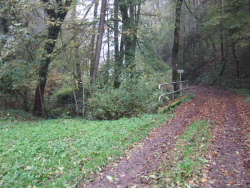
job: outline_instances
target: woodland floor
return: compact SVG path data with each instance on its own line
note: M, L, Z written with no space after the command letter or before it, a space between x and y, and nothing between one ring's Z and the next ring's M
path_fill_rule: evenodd
M191 92L196 96L191 101L181 105L175 110L175 116L171 121L167 122L160 127L152 131L146 139L139 143L135 144L134 148L127 151L125 156L119 160L106 166L103 171L98 174L91 177L92 181L82 183L81 187L125 188L128 187L151 187L150 181L145 178L151 172L156 170L161 162L169 158L171 151L175 146L175 142L183 133L191 123L197 120L204 120L216 125L214 130L213 145L207 158L209 162L202 170L201 175L205 181L198 187L212 188L216 187L220 188L227 187L239 187L250 188L250 148L249 144L250 124L250 103L244 102L245 98L231 91L213 87L204 87L196 86L191 88Z

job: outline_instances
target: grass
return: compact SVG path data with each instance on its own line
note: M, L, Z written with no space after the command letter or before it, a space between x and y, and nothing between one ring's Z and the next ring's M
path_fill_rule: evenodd
M201 168L205 165L207 161L206 159L212 139L212 130L214 126L211 125L206 122L202 121L198 121L190 125L190 126L178 140L174 149L169 159L160 166L159 169L160 173L156 174L159 179L157 180L153 180L153 184L157 184L158 185L153 187L198 187L199 181L201 181L202 177L198 178L201 174Z
M246 97L245 102L250 102L250 89L242 88L244 89L240 89L238 92L241 94L246 96L247 98Z
M246 102L250 102L250 97L247 97L245 101Z
M246 97L245 102L250 102L250 89L244 88L240 89L236 91L241 94L246 96L247 98Z
M144 115L140 118L133 118L129 119L125 118L115 121L89 121L68 119L44 120L35 120L31 119L27 120L20 118L14 119L12 113L16 114L16 112L6 112L0 110L0 187L72 187L77 186L79 182L88 178L91 173L95 173L102 170L105 165L118 157L122 156L127 148L132 146L134 142L138 142L146 136L150 130L166 121L166 115Z

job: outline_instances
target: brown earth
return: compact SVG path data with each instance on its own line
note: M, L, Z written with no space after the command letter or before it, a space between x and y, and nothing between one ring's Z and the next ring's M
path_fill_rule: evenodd
M90 187L116 188L141 187L146 188L152 186L148 178L151 172L156 170L160 164L170 156L172 150L175 146L175 142L191 123L197 120L205 120L217 125L214 131L213 145L208 156L209 163L202 169L203 184L198 186L207 188L214 187L222 188L227 187L239 187L250 188L250 139L249 135L250 131L250 103L243 102L245 98L231 91L212 87L204 87L196 86L191 88L191 92L195 94L195 99L181 105L175 110L176 116L170 121L165 123L159 128L152 131L146 139L139 143L135 144L134 148L126 152L126 156L120 159L120 160L106 166L102 172L91 177L92 180L81 184L81 187L91 188Z

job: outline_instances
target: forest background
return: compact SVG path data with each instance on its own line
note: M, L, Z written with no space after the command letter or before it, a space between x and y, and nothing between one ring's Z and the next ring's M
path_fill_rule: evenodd
M180 79L175 74L178 69L185 69L184 78L196 83L224 86L225 87L250 89L250 68L249 64L250 52L250 0L116 0L112 1L104 0L1 0L0 19L0 106L4 108L11 108L20 109L31 112L35 115L51 118L64 117L81 117L91 119L117 119L124 116L128 117L146 113L156 112L160 104L157 100L159 95L158 84Z

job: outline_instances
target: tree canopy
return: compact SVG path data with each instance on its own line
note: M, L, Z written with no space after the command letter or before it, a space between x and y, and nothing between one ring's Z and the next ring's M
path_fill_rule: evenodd
M185 70L184 77L193 81L209 84L227 85L231 87L242 87L249 88L250 77L249 54L250 45L249 38L250 0L149 0L123 1L92 0L88 1L78 0L25 0L21 1L13 0L0 0L0 96L6 108L19 108L30 111L39 116L56 116L64 114L93 118L115 118L143 111L154 111L157 106L157 85L162 82L175 81L179 80L176 70L180 68ZM144 105L138 103L143 103L143 98L147 98ZM120 106L128 106L121 110Z

